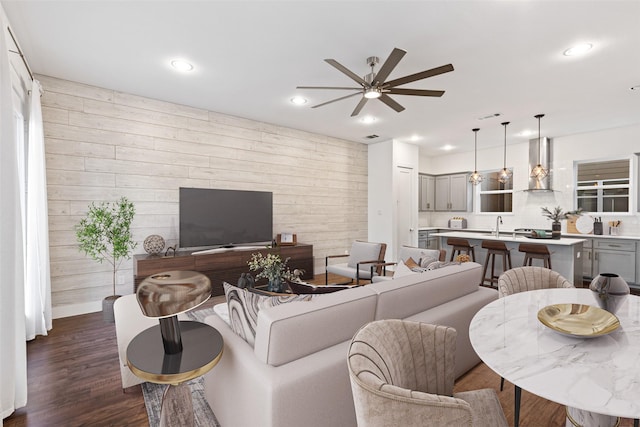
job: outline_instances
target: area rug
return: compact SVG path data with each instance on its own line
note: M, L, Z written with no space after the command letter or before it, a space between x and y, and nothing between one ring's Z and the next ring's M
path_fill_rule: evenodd
M204 382L202 376L186 383L191 387L191 395L193 403L194 417L196 427L221 427L204 396ZM146 382L141 384L150 427L157 427L160 423L160 413L163 394L167 385L165 385ZM191 311L186 314L191 320L200 321L214 313L212 307L200 310Z

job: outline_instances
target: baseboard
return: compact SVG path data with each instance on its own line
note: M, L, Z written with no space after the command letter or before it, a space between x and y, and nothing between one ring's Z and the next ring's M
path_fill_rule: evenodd
M102 301L95 301L91 302L52 307L52 318L55 319L68 317L85 314L91 313L98 312L102 310Z

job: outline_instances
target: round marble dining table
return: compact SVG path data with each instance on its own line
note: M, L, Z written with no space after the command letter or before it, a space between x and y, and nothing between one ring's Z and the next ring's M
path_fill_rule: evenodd
M567 425L615 425L617 417L640 419L640 297L630 295L615 314L620 322L620 327L607 335L590 338L577 338L561 334L542 324L538 319L538 311L552 304L572 303L598 306L593 292L587 289L568 288L564 289L542 289L514 294L494 301L481 309L474 317L470 325L470 339L474 349L485 364L498 374L519 387L544 398L567 406Z

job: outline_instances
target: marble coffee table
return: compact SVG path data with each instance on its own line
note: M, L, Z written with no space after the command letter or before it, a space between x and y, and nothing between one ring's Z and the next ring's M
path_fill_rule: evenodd
M616 314L622 326L607 335L593 338L576 338L560 334L542 324L537 317L538 310L552 304L574 303L598 306L593 293L587 289L544 289L514 294L495 301L482 308L473 319L470 326L470 340L475 350L484 363L498 374L519 387L544 398L567 406L567 424L614 426L618 417L640 419L640 297L630 295Z

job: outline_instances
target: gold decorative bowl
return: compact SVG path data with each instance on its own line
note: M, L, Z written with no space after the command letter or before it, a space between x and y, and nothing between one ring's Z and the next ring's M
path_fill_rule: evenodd
M537 316L540 322L554 331L567 336L582 338L592 338L608 334L616 330L620 325L619 319L611 313L598 307L580 304L553 304L539 310Z

